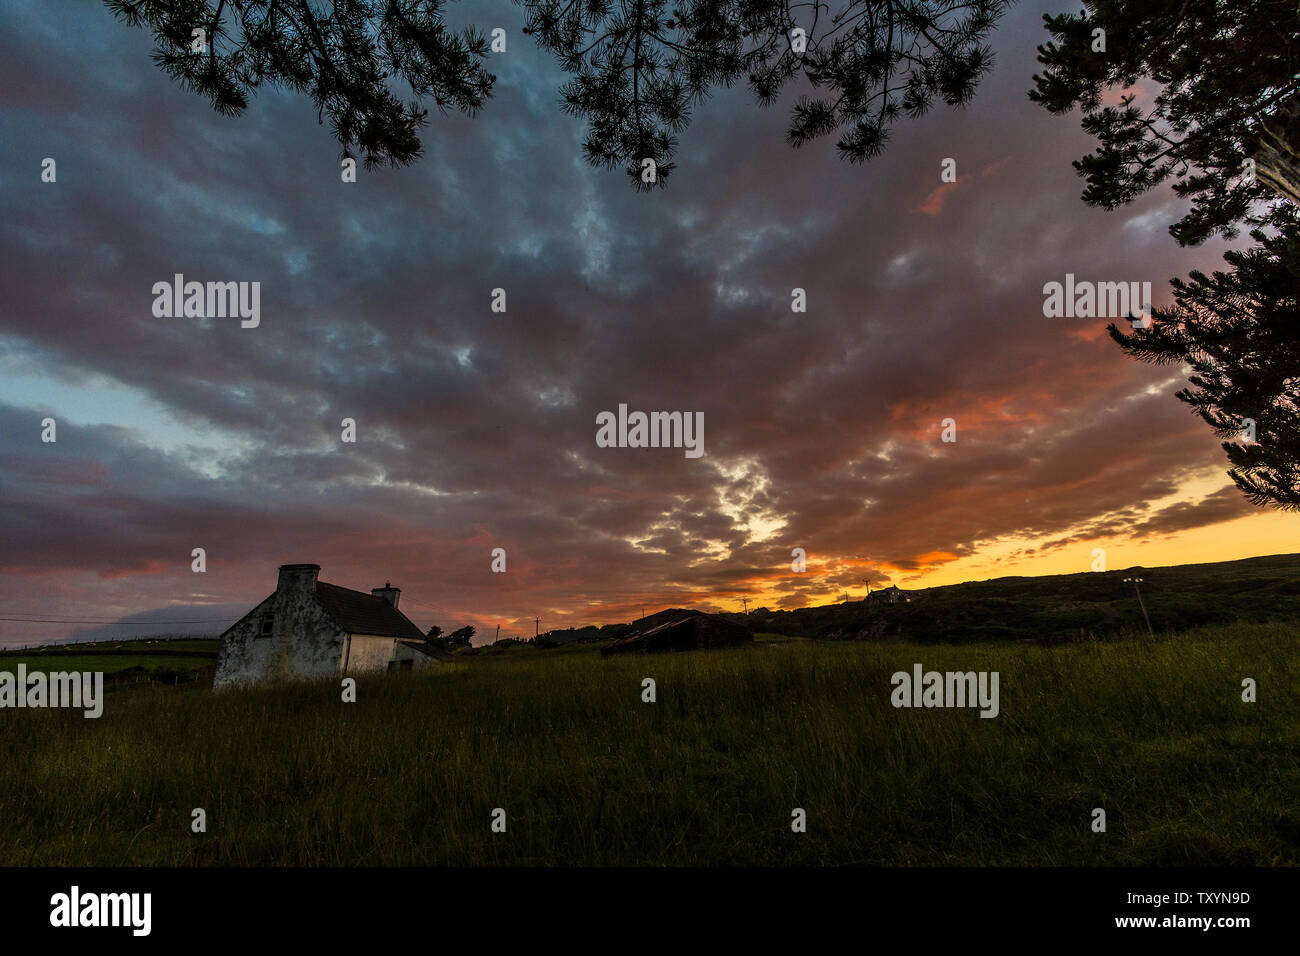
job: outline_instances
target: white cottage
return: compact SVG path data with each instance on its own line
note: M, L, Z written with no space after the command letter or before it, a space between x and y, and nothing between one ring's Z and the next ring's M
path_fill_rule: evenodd
M867 595L867 600L872 602L894 604L902 602L910 603L911 599L907 594L896 586L890 586L890 587L872 592Z
M339 674L411 669L438 662L444 656L427 645L420 630L397 608L401 591L387 583L369 594L318 581L319 564L292 564L279 567L278 589L221 635L214 683L215 687L277 679L310 678Z

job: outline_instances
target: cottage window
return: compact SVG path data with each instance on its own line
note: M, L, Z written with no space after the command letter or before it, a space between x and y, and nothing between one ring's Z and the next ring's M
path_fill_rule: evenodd
M273 612L267 612L261 616L259 631L257 635L258 638L269 638L272 636L274 617Z

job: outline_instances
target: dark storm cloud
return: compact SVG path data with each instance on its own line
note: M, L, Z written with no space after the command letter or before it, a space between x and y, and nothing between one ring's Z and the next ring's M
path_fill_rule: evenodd
M495 98L478 119L432 116L419 164L339 182L338 149L306 100L264 91L239 119L221 118L151 66L148 40L95 5L26 3L0 29L6 227L0 242L0 334L33 356L57 406L60 375L101 375L133 387L180 422L217 435L208 468L131 430L62 423L58 446L40 446L30 404L0 408L6 457L0 561L12 579L52 574L63 598L131 608L130 595L111 582L134 575L137 601L255 599L271 587L279 560L318 560L327 579L363 588L390 577L427 604L416 620L529 620L538 608L597 620L643 601L714 600L788 571L791 546L917 573L999 539L1062 534L1058 547L1092 532L1154 534L1240 515L1231 493L1150 515L1146 504L1221 460L1215 443L1175 400L1169 371L1134 366L1087 321L1042 318L1042 283L1065 278L1150 281L1161 302L1170 276L1217 262L1219 250L1179 251L1164 229L1176 216L1163 193L1111 214L1083 207L1070 162L1087 150L1074 118L1051 118L1025 99L1042 30L1036 8L1014 11L997 36L999 64L970 109L900 126L887 153L864 169L840 163L829 141L794 151L783 145L784 112L756 108L743 90L724 91L696 111L667 192L642 195L580 161L581 124L557 109L558 71L520 33L516 7L469 7L512 31ZM595 415L623 402L633 409L704 411L706 455L595 447ZM262 324L153 317L151 286L178 273L189 279L260 281ZM856 567L783 587L785 607L858 583ZM188 568L190 548L203 545L211 563L200 592ZM37 182L42 157L59 160L57 185ZM490 575L488 553L506 546L509 573ZM358 444L338 441L342 418L357 420ZM957 159L958 184L939 183L943 158ZM943 418L957 420L958 443L938 442ZM808 313L790 311L792 288L807 290ZM508 292L508 312L489 311L493 288Z

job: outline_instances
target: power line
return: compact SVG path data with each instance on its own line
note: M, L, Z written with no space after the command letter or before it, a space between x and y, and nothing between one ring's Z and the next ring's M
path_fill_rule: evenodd
M431 610L441 612L442 609L438 606L433 605L416 599L407 597L404 600L410 603L416 604Z

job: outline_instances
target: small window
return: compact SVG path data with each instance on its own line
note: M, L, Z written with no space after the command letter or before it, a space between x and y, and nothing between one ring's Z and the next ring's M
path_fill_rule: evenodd
M263 613L260 622L259 631L257 635L258 638L268 638L272 637L274 618L273 612Z

